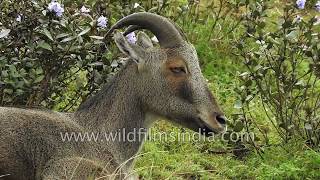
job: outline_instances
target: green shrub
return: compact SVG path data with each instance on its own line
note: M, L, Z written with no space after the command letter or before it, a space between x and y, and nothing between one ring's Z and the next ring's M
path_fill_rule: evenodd
M68 83L75 81L75 89L76 94L67 103L75 103L92 91L101 83L100 73L103 71L108 74L111 70L110 65L112 61L112 57L108 50L112 47L106 45L102 40L106 30L102 27L97 27L97 19L101 16L107 16L105 11L92 11L88 13L81 13L78 6L63 7L64 11L60 16L54 12L49 11L49 3L46 1L15 1L5 0L0 3L1 11L1 26L0 50L1 48L0 63L1 76L0 79L0 105L18 105L37 106L42 105L51 108L55 105L57 100L62 101L66 100L65 94L68 90ZM87 76L88 82L78 76L79 72L87 72ZM93 4L93 6L88 8L92 9L97 4Z
M318 148L320 143L320 138L319 134L320 128L320 82L319 75L320 59L319 32L318 19L312 15L312 10L308 16L296 8L295 2L284 4L280 17L270 18L271 10L269 11L267 2L263 1L258 1L247 6L247 11L245 24L246 30L242 39L238 42L237 47L247 69L247 71L239 75L243 85L236 91L241 95L241 99L240 103L245 115L245 121L254 119L250 111L252 108L251 103L254 99L259 101L262 105L266 119L273 125L277 132L284 142L288 142L290 139L303 138L308 145Z
M0 2L0 68L1 72L0 81L0 106L41 106L62 111L72 110L90 94L94 92L113 75L120 65L118 58L118 51L113 44L107 43L102 39L110 26L123 16L140 11L147 11L167 16L181 24L193 40L200 36L204 28L194 31L193 26L198 23L212 22L210 34L228 17L220 14L216 18L209 17L202 11L197 10L201 7L197 2L177 0L169 1L118 1L112 2L105 0L71 1L59 1L63 10L58 14L50 9L48 0L32 1L19 1L5 0ZM108 21L105 27L99 27L98 18L103 15ZM225 6L229 1L222 1L219 5L208 9L214 10ZM91 11L84 13L80 12L83 6ZM221 12L229 12L236 4ZM236 28L237 22L235 25L227 28ZM219 26L222 32L227 30ZM219 38L224 37L221 32Z

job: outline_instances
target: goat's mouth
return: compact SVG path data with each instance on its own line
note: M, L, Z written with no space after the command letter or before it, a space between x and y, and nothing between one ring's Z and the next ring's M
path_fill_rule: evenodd
M206 136L207 137L215 135L213 134L218 134L219 132L208 125L205 121L200 118L197 118L198 123L200 127L199 128L198 130L201 134Z
M215 128L211 126L205 121L200 117L182 117L178 118L167 118L173 120L176 122L180 122L179 124L181 125L181 123L182 122L186 122L182 124L183 126L201 134L207 137L214 136L212 135L218 134L224 131L224 128L215 129Z

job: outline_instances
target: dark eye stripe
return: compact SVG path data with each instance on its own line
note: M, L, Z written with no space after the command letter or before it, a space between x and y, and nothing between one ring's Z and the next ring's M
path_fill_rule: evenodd
M187 101L192 104L194 102L192 92L191 86L186 82L185 82L181 83L181 84L178 89L178 93L181 98Z

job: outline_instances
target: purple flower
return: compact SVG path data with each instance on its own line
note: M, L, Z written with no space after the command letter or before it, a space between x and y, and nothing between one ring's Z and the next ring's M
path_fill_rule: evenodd
M306 1L307 0L297 0L296 3L297 7L300 9L304 9Z
M129 33L127 36L126 35L128 41L130 42L128 43L134 44L136 44L134 43L138 40L137 39L134 32Z
M59 3L55 0L53 0L50 4L49 2L48 9L49 11L55 13L56 16L61 17L64 11L64 9L61 5L60 3Z
M317 3L315 5L316 10L319 12L320 12L320 1L317 1Z
M89 9L84 6L82 6L80 10L81 13L86 14L90 12L90 9Z
M102 28L106 28L107 27L107 23L108 21L106 17L102 16L100 16L97 20L97 26L101 27Z

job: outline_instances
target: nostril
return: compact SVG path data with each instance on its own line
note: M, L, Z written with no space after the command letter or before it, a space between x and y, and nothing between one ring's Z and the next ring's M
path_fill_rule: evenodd
M226 117L222 115L218 115L216 118L219 123L224 125L225 123L226 125L227 118Z

